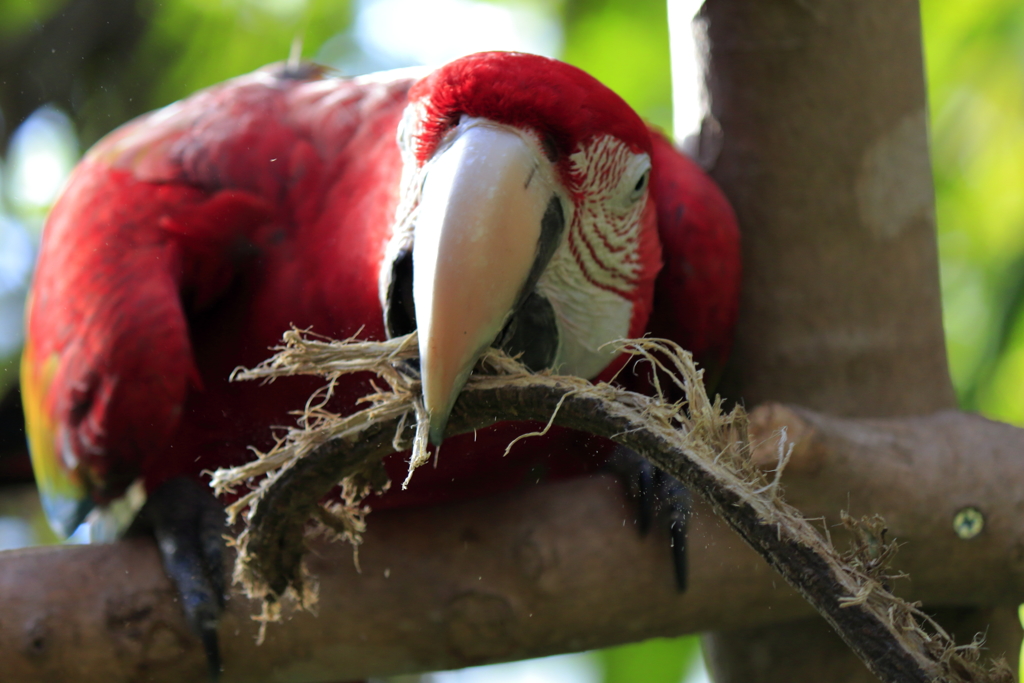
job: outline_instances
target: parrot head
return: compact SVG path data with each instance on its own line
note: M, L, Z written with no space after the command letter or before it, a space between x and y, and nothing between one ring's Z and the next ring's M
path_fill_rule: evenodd
M430 418L430 439L441 442L452 406L480 355L491 345L519 355L526 366L594 379L614 363L616 353L605 344L616 339L642 334L651 311L654 282L662 263L655 208L649 194L652 143L646 125L620 97L589 75L572 66L539 56L513 53L482 53L451 62L414 85L397 135L404 163L399 204L381 275L380 289L388 332L395 336L418 330L423 399Z

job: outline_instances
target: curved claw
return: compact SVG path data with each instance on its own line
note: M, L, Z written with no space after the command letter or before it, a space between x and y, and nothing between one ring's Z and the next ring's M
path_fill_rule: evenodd
M669 526L677 589L681 592L685 592L688 582L688 569L687 542L688 522L692 513L691 496L689 490L673 477L659 470L655 470L657 482L655 488L667 504Z
M140 513L136 528L151 531L156 539L165 570L177 589L188 624L203 645L211 680L216 682L222 670L217 629L224 606L225 583L223 534L225 525L225 515L223 507L206 487L193 480L181 477L167 481L149 496Z
M613 456L611 467L625 487L630 497L634 499L637 528L641 536L647 536L656 516L655 503L655 468L651 463L631 450L624 447L618 446Z
M692 512L690 492L678 480L655 467L647 460L628 448L617 446L610 462L611 469L619 477L636 506L637 526L641 535L646 536L657 521L667 524L674 567L674 572L677 589L682 593L687 589L688 580L687 531L689 518Z

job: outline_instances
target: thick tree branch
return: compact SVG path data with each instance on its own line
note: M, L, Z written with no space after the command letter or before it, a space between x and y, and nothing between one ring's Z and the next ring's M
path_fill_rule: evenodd
M928 114L918 0L863 2L856 0L704 0L693 27L704 64L705 128L719 154L712 173L735 207L743 235L744 280L735 354L723 394L751 405L782 400L839 416L889 417L923 414L956 407L948 374L941 315L932 177L928 149ZM790 683L801 679L863 683L874 679L819 620L785 629L776 628L729 637L732 647L713 647L709 664L719 683ZM1015 620L1006 617L988 633L1019 639L1020 628L1002 629ZM814 655L791 658L794 646Z
M776 623L811 613L808 605L700 503L691 525L691 588L681 596L674 591L669 553L661 536L640 539L632 526L632 512L611 477L533 487L488 500L427 508L372 513L360 556L362 575L355 572L349 545L316 543L307 562L321 584L317 616L295 610L286 624L271 625L264 646L254 646L256 605L235 593L221 632L227 666L225 681L329 681L381 674L440 669L590 648L655 636ZM807 470L796 456L785 479L792 495L834 523L848 504L848 484L884 510L901 545L895 568L914 572L910 580L896 582L897 594L936 605L1016 604L1024 600L1023 529L1012 493L1024 485L1015 457L1024 447L1024 430L957 413L884 421L839 420L801 410L791 428L802 422L813 427L814 466ZM0 651L5 683L47 681L188 680L205 672L201 649L188 633L151 541L138 539L107 546L52 547L0 553ZM987 524L979 535L964 542L952 531L952 515L963 500L981 505ZM945 476L924 463L934 463L967 477Z
M461 393L449 424L449 435L485 428L499 419L543 420L608 438L639 453L697 493L825 617L854 652L882 681L980 680L968 670L945 633L934 624L918 619L916 609L889 594L889 558L895 548L886 543L880 521L866 525L844 524L858 535L855 551L842 558L825 538L779 497L778 480L791 455L782 441L776 450L775 476L769 481L751 465L745 413L738 408L727 416L708 399L689 354L678 348L643 339L625 344L623 349L660 368L661 383L674 382L686 393L686 408L660 400L659 378L653 377L659 397L643 396L602 384L595 386L579 379L529 374L522 366L494 351L483 359L480 369L497 375L475 374ZM341 480L350 490L360 473L394 450L413 447L412 464L428 459L417 441L424 436L428 420L419 407L418 375L407 368L415 336L386 342L329 344L291 332L279 353L260 367L240 374L244 379L269 378L298 374L320 374L333 381L344 374L372 370L389 383L392 391L375 394L372 407L342 419L315 409L305 417L305 428L295 430L271 452L248 465L216 473L213 480L219 488L248 481L255 475L270 472L257 489L234 507L248 503L247 528L239 537L240 557L236 574L251 594L264 598L268 616L277 616L277 599L290 588L304 596L306 579L301 569L304 530L323 496ZM363 523L353 500L329 526L356 538ZM810 425L792 425L804 435L800 458L825 448ZM970 536L980 529L982 512L971 506L974 523ZM321 509L321 520L332 515Z
M315 542L306 562L320 584L317 615L290 609L286 623L270 626L264 645L255 646L257 604L234 592L220 633L225 663L224 683L341 681L375 675L450 668L593 648L662 635L674 635L710 628L734 628L812 613L808 605L702 504L691 522L691 590L677 594L666 540L656 533L642 540L633 525L631 508L611 476L533 487L490 499L450 505L373 513L360 552L361 574L355 571L350 545ZM0 659L5 683L147 681L155 683L202 679L206 670L200 645L190 636L151 540L136 539L109 546L66 546L0 552L0 587L4 608L0 624Z
M810 517L825 516L834 521L836 501L846 498L844 508L854 515L879 514L884 518L891 533L902 545L895 565L910 576L907 595L930 604L988 605L1024 599L1024 517L1020 513L1021 470L1020 455L1024 450L1024 429L951 410L920 417L857 420L832 417L804 409L767 405L755 412L754 439L765 437L785 425L789 434L802 434L786 476L786 499ZM977 510L983 523L975 536L961 524L959 536L956 528L957 514L972 509ZM958 581L973 588L958 596L936 588L953 585ZM763 459L771 447L770 440L761 450Z

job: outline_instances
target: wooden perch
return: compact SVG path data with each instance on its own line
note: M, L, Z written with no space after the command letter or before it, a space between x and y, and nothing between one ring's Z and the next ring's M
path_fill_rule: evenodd
M744 231L744 298L729 394L754 404L775 398L846 416L927 414L953 405L942 336L917 2L757 3L709 0L702 9L699 43L707 47L706 100L716 128L724 132L714 174L734 204ZM349 547L316 545L307 562L320 583L319 617L297 611L256 648L252 605L236 594L221 632L227 666L225 681L326 681L522 658L708 629L745 629L710 661L759 660L756 681L863 680L821 637L826 629L799 631L795 658L775 657L780 640L793 632L788 620L810 614L806 603L702 506L692 522L690 591L677 596L663 539L637 539L614 482L598 479L531 488L484 502L373 514L360 553L363 574L355 573ZM901 546L894 565L913 577L893 584L897 594L932 605L992 605L1013 616L1024 597L1024 532L1016 500L1024 477L1015 462L1024 447L1024 431L955 413L881 421L842 420L794 409L782 422L814 433L808 451L797 450L784 478L788 500L834 526L841 510L882 513ZM0 554L0 655L4 681L186 680L204 675L203 657L184 626L150 542L132 541L109 547L60 547ZM952 522L965 507L976 507L984 520L979 534L966 540L956 535ZM749 638L760 624L780 639L753 651ZM794 676L794 662L822 662L812 676ZM722 678L747 683L753 675Z
M776 400L843 417L899 417L925 415L957 406L948 371L941 312L933 186L928 137L928 110L918 1L800 0L706 0L697 8L692 29L703 68L699 98L711 143L719 150L712 172L735 208L743 235L744 280L736 345L721 392L750 406ZM710 636L704 640L709 667L719 683L866 682L874 679L818 619L798 624ZM986 632L1007 644L1021 635L1014 605ZM854 514L868 510L856 501L884 482L874 480L869 488L846 488L842 476L834 484L850 492ZM898 518L882 510L897 538L907 538ZM792 484L787 498L801 508L807 500ZM940 490L956 495L957 482L945 481ZM804 511L814 516L822 509L815 505ZM986 571L980 563L967 571Z
M856 542L842 558L822 535L781 499L779 480L793 453L784 436L789 425L779 426L773 476L766 478L752 464L745 411L737 407L727 416L707 395L689 353L671 343L645 339L625 342L620 349L659 370L652 375L657 396L650 397L574 378L534 374L497 351L487 353L461 395L450 420L449 435L475 430L509 418L544 421L606 437L632 449L678 479L701 497L819 611L874 674L886 682L985 680L969 663L978 654L955 646L945 631L916 608L891 594L889 560L896 551L880 518L857 523L843 513L843 525L854 533ZM409 477L418 463L426 462L426 416L419 403L418 376L407 364L415 349L415 334L388 342L323 342L292 331L278 354L256 369L237 373L243 379L271 378L299 374L320 374L332 382L344 374L371 370L387 381L392 392L378 391L370 408L342 418L314 408L276 448L250 464L214 473L214 486L223 491L269 472L256 488L228 510L233 514L248 504L247 527L237 539L240 554L234 574L249 595L263 599L263 620L278 620L280 598L289 591L308 607L315 601L302 566L305 530L311 517L333 517L318 502L341 480L349 490L358 476L394 450L412 447ZM358 544L362 523L357 500L350 500L331 526ZM789 418L802 438L798 455L803 461L823 448L812 427ZM685 402L676 404L662 400L664 383L673 383L685 393ZM983 513L971 506L975 527L962 536L975 537L983 524ZM777 435L769 415L768 437Z
M809 606L700 503L691 525L691 587L683 596L674 592L669 554L661 537L639 538L616 481L605 477L527 488L498 498L429 508L373 513L360 553L361 575L354 570L350 546L316 543L307 561L320 583L319 615L290 611L287 624L270 627L265 645L255 646L257 606L235 593L221 631L227 667L224 681L322 681L458 667L604 646L647 637L778 623L810 613ZM787 490L834 525L841 510L873 501L886 515L901 547L894 568L912 572L912 579L895 583L896 593L931 604L964 605L1016 604L1024 600L1024 571L1021 564L1024 530L1013 492L1024 486L1016 459L1024 447L1024 430L953 412L908 419L848 421L791 408L785 424L809 426L821 461L812 474L802 470L795 459L785 477ZM67 546L0 552L0 651L5 683L48 681L188 680L205 672L201 650L189 635L151 541L136 539L109 546ZM959 505L970 500L986 517L981 534L960 540L951 523ZM755 425L766 414L755 410Z

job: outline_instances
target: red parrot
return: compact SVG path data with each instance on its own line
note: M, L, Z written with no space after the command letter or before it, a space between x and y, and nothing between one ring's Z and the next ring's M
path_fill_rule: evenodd
M215 629L222 589L219 539L224 514L198 486L203 472L246 461L250 444L265 449L273 442L267 426L286 423L288 412L302 406L317 382L298 378L263 386L227 382L233 368L258 364L292 324L328 336L379 338L418 330L424 395L434 443L440 443L451 406L480 354L492 344L521 355L529 367L606 379L624 364L604 343L649 332L679 341L705 363L721 364L729 352L739 292L739 236L732 210L715 184L608 88L574 66L526 53L482 53L456 60L418 80L406 71L343 80L316 66L272 66L216 86L120 127L87 152L48 218L30 299L21 384L33 464L47 515L57 530L68 535L89 516L95 523L116 517L117 500L129 500L115 525L119 530L137 511L154 531L193 628L203 638L213 669L218 669ZM405 492L396 487L371 503L373 507L420 504L505 489L538 475L567 476L599 466L611 451L607 442L564 429L519 444L507 458L498 457L511 437L533 427L509 423L446 441L438 467L420 469ZM336 408L348 411L371 387L358 376L337 385ZM402 455L385 462L392 479L405 475Z

